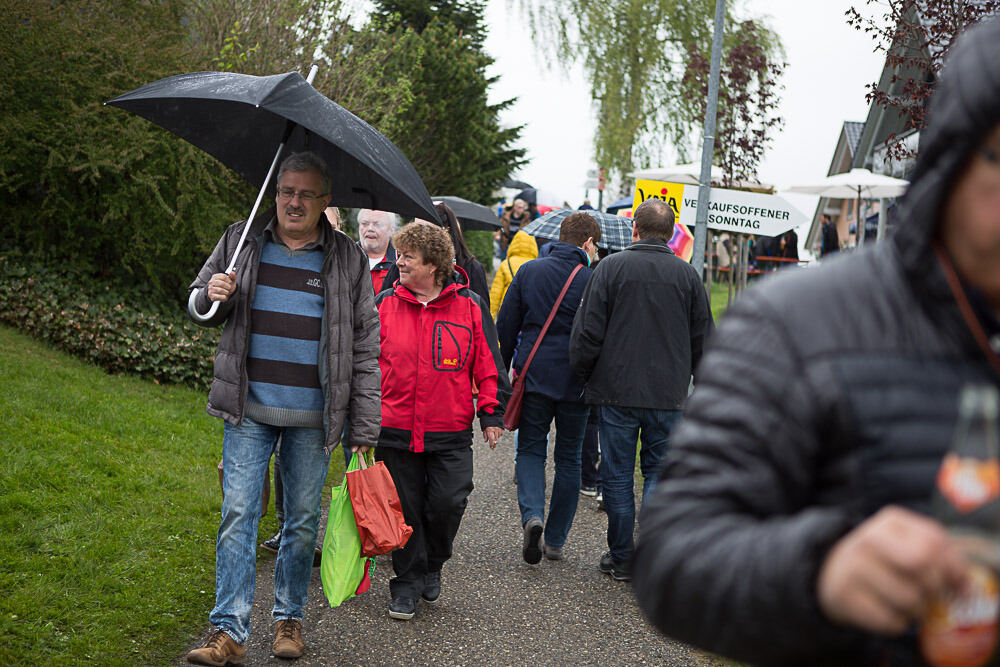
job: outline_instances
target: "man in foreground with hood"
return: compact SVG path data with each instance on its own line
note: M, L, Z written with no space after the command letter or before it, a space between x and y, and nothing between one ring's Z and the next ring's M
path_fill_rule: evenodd
M898 230L890 241L830 260L812 270L777 277L744 296L727 312L701 364L698 385L688 404L653 497L646 502L634 571L635 591L648 617L669 636L738 660L759 664L920 664L915 630L931 599L963 585L967 564L943 526L929 517L936 474L957 422L959 391L969 383L1000 385L1000 150L1000 18L970 29L953 48L930 109L911 186L902 202Z

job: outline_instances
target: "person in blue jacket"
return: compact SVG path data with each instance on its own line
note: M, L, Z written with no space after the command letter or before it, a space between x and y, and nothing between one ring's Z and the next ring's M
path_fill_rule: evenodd
M591 215L582 212L569 215L561 224L559 241L548 244L544 256L522 266L512 282L498 314L497 325L502 358L507 369L513 364L516 373L520 374L561 291L575 269L579 267L527 371L515 466L523 536L522 557L530 564L538 564L543 554L550 560L561 560L563 547L576 512L581 481L581 451L589 410L583 399L583 380L572 370L569 360L569 337L575 315L591 273L589 266L596 253L602 230ZM545 515L545 472L548 434L553 418L557 429L554 449L555 473L547 520L543 522Z

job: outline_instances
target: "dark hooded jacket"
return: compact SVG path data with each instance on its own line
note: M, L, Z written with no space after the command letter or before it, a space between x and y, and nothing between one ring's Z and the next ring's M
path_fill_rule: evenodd
M547 245L544 256L523 265L516 274L507 292L497 318L497 328L503 362L508 369L512 365L519 375L562 289L575 267L579 265L584 266L574 277L528 370L525 391L542 394L556 401L583 402L583 379L571 368L569 356L569 340L574 318L591 274L586 254L581 248L566 242L557 241Z
M975 148L1000 121L1000 21L994 20L973 29L954 47L929 114L911 187L902 202L898 231L890 241L826 260L819 267L780 275L750 291L730 308L710 343L699 372L699 382L673 439L655 493L646 500L634 567L634 587L642 607L654 624L668 635L719 654L755 664L918 664L914 632L893 641L830 623L821 612L815 593L819 568L835 541L888 503L928 512L936 473L955 426L959 389L968 382L1000 383L972 332L977 322L964 319L934 246L946 196Z

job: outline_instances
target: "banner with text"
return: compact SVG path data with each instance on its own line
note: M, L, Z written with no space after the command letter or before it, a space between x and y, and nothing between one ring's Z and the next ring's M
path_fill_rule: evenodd
M776 237L808 221L803 213L779 196L717 188L713 187L710 191L707 227L714 230ZM671 206L679 224L694 227L697 211L699 186L639 179L636 184L633 200L633 211L644 201L651 198L659 199Z

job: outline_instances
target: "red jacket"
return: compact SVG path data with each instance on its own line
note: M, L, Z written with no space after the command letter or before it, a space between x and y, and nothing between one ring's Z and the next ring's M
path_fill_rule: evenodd
M383 258L370 269L374 292L377 294L381 291L384 280L391 266L396 262L397 254L394 248L390 242Z
M472 439L472 424L475 414L479 415L481 428L503 425L503 410L511 390L500 356L496 330L487 306L468 288L465 273L456 267L456 274L438 297L424 307L407 288L397 282L393 290L382 292L376 299L381 324L380 331L381 350L379 361L382 374L382 425L378 446L406 448L413 452L433 451L470 446ZM473 404L473 381L478 388L477 411Z

